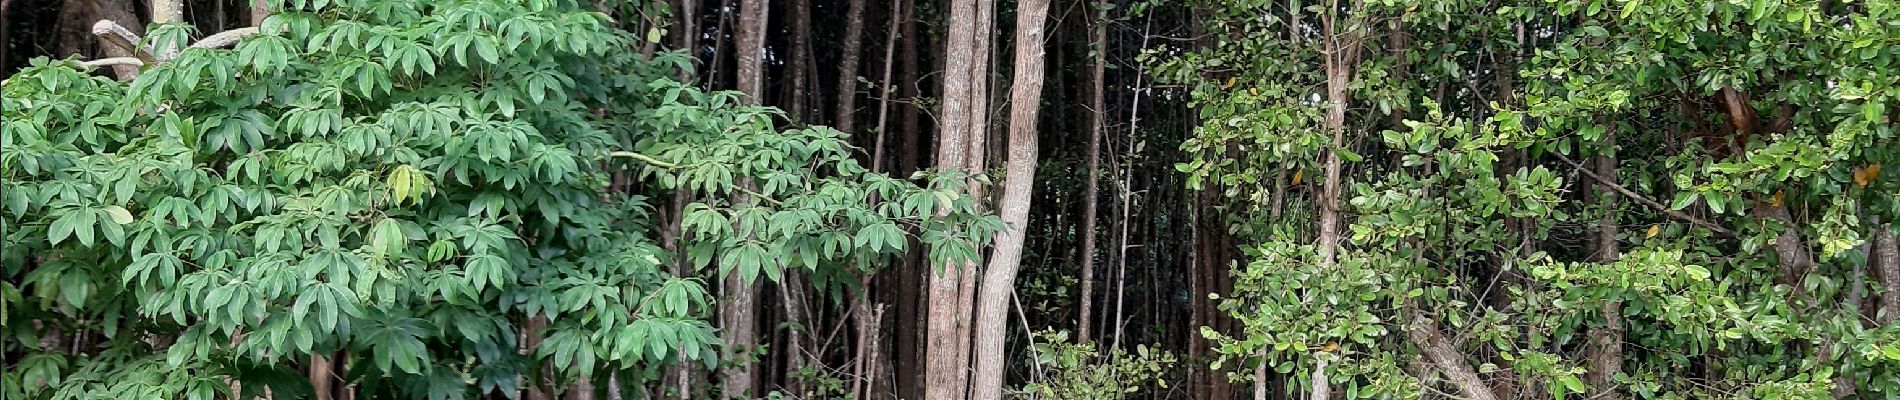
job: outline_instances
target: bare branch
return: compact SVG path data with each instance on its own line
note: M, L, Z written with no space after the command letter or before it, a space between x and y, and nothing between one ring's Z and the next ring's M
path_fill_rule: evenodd
M229 30L212 35L198 41L189 47L193 48L210 49L225 48L233 46L244 38L258 33L260 28L254 27L243 27Z
M141 40L138 36L128 29L114 21L101 19L92 28L92 33L101 38L103 42L122 49L143 61L153 61L152 56L153 52L138 45Z
M1631 191L1624 187L1599 175L1585 166L1558 153L1552 152L1552 154L1562 161L1574 167L1578 171L1594 180L1601 185L1637 202L1646 205L1671 217L1699 226L1709 229L1714 232L1729 236L1735 236L1734 232L1721 226L1672 209L1660 203Z
M115 57L109 58L99 59L81 62L81 65L92 67L119 66L126 66L141 67L145 65L144 61L135 57Z

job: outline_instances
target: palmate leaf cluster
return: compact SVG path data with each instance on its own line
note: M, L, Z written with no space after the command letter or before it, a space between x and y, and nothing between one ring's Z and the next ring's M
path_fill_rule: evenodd
M487 392L513 396L524 386L608 373L635 384L674 362L720 363L729 353L708 321L709 278L729 273L776 278L792 267L837 279L870 271L879 257L902 252L913 234L942 257L972 257L974 244L1001 226L955 192L961 177L890 178L858 167L840 133L822 127L778 132L768 108L741 105L733 93L705 93L672 80L689 62L670 52L647 60L631 50L638 40L583 4L551 0L410 2L297 0L275 3L260 32L228 50L188 49L124 84L89 74L74 62L39 60L4 85L0 227L5 241L0 302L7 351L23 354L0 375L0 398L214 398L234 387L286 397L308 392L309 384L296 369L315 354L341 364L347 383L370 396L464 398ZM653 197L685 193L684 258L663 249ZM162 26L153 37L187 37L185 26ZM857 280L832 279L838 292ZM545 338L530 349L524 337Z
M1255 365L1303 379L1325 359L1334 394L1359 399L1457 394L1405 332L1427 326L1453 338L1465 364L1496 388L1534 397L1576 398L1608 389L1626 398L1891 398L1900 390L1900 324L1880 324L1871 298L1900 288L1883 287L1870 270L1868 241L1900 216L1900 183L1889 170L1900 155L1896 61L1900 61L1900 3L1882 1L1584 1L1464 2L1373 1L1329 10L1322 2L1190 2L1218 16L1202 24L1220 43L1154 64L1158 80L1190 87L1203 122L1183 149L1197 156L1178 166L1196 186L1223 190L1238 208L1233 230L1255 238L1223 308L1243 324L1239 332L1205 331L1238 381ZM1339 17L1337 29L1364 32L1364 59L1353 67L1344 149L1332 147L1321 125L1325 85L1320 19ZM1312 196L1329 150L1346 160L1341 202L1346 240L1336 268L1319 270ZM1593 339L1602 336L1608 303L1620 305L1621 371L1605 388L1587 384ZM1622 194L1601 201L1596 180L1578 170L1599 155L1622 159L1608 172L1650 205ZM1731 91L1746 96L1758 134L1740 138L1716 98ZM1789 231L1812 252L1813 266L1788 277L1774 242ZM1605 223L1619 227L1620 257L1605 260L1592 241ZM1267 211L1275 188L1287 188L1285 212L1275 219Z

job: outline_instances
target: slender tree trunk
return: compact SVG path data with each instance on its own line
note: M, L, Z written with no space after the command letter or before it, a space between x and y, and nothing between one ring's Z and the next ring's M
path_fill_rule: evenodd
M1325 112L1324 127L1331 135L1331 147L1324 156L1324 180L1319 195L1319 234L1318 253L1320 270L1331 269L1336 263L1336 256L1341 238L1337 228L1341 219L1337 200L1342 187L1342 161L1337 149L1344 146L1345 116L1350 100L1348 89L1357 60L1360 38L1357 31L1345 32L1343 37L1337 26L1341 23L1339 14L1321 15L1324 47L1324 70L1326 77L1327 108ZM1324 400L1329 392L1329 382L1322 367L1312 374L1310 399ZM1327 12L1338 13L1337 0ZM1263 395L1257 395L1256 400L1265 400Z
M331 361L323 355L311 354L308 361L309 365L307 376L312 385L313 399L320 400L328 400L332 399L333 383L332 374L334 373Z
M983 60L977 60L976 46L978 25L974 17L980 8L978 3L988 0L951 0L944 69L941 122L937 148L938 168L944 172L971 172L967 160L967 151L971 144L971 133L979 122L975 120L971 95L975 91L976 77L971 74ZM929 274L926 373L924 384L925 398L932 400L956 400L965 398L966 366L961 363L967 354L957 354L965 348L960 344L968 340L967 331L960 329L959 317L966 313L959 309L964 262L944 262L940 269ZM938 215L946 215L948 210L940 210Z
M548 321L545 315L538 314L529 318L527 322L520 328L521 344L520 354L527 356L534 354L543 340L543 331ZM546 390L547 384L538 376L547 376L549 371L545 367L540 374L531 374L523 379L523 398L527 400L553 400ZM344 361L346 366L348 361L347 357Z
M1096 228L1098 211L1100 142L1105 133L1105 104L1104 99L1106 54L1108 50L1106 38L1107 16L1107 0L1100 0L1096 4L1099 10L1092 23L1090 47L1092 52L1088 138L1081 223L1078 228L1081 236L1079 269L1079 310L1077 343L1088 343L1092 341L1091 328L1093 306L1094 272L1094 259L1096 244Z
M787 24L790 31L790 58L787 62L786 74L791 88L787 112L796 124L804 124L817 123L809 109L809 89L808 70L811 54L811 41L810 0L791 0L791 21Z
M1038 156L1037 124L1042 94L1044 67L1043 38L1049 0L1023 0L1018 7L1015 31L1014 81L1011 87L1010 127L1005 182L998 208L1002 221L1009 227L996 236L996 245L984 277L975 316L975 375L972 383L974 400L1001 400L1007 362L1004 358L1006 326L1009 306L1027 232Z
M842 45L840 66L837 82L837 100L834 123L838 130L847 134L855 134L857 87L857 80L860 64L860 57L866 0L849 0L846 19L847 23Z
M783 373L785 391L799 399L807 396L804 383L797 379L797 371L814 360L807 360L806 353L811 350L823 350L807 348L804 337L810 330L812 318L807 315L807 296L803 276L789 269L780 282L780 294L786 319L790 326L786 330L787 334L785 345Z
M1604 302L1600 308L1604 324L1596 328L1592 338L1593 344L1590 357L1591 369L1587 377L1593 393L1591 399L1614 400L1622 398L1614 386L1614 377L1621 372L1623 336L1621 300ZM1621 258L1615 209L1616 195L1608 186L1614 184L1617 178L1617 159L1614 154L1616 145L1614 128L1604 135L1605 144L1595 166L1598 175L1604 177L1604 181L1598 183L1598 200L1604 210L1598 221L1595 256L1600 263L1614 263Z
M764 96L764 80L763 71L765 38L769 12L769 0L742 0L738 22L738 36L735 44L737 56L737 86L750 104L757 104ZM754 304L762 288L757 282L749 282L737 273L726 276L721 299L721 324L728 352L747 355L757 346ZM723 367L722 398L731 398L761 395L756 386L754 363L742 358L738 363ZM735 196L735 203L751 202L746 196Z

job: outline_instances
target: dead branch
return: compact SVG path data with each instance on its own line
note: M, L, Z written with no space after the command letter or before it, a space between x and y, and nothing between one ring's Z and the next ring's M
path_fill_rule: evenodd
M153 60L151 51L142 47L137 44L141 39L131 31L116 22L109 20L100 20L92 27L92 33L101 38L103 42L122 49L143 61L149 62Z

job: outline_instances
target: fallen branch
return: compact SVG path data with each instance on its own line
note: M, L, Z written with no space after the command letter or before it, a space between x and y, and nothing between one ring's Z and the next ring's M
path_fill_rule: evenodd
M101 38L105 43L122 49L141 60L147 62L154 61L151 51L138 45L140 38L130 30L111 20L99 20L92 28L92 33Z
M1734 232L1721 226L1672 209L1660 203L1638 194L1601 176L1577 162L1566 157L1560 153L1550 152L1558 159L1574 167L1579 172L1587 176L1603 186L1611 189L1626 197L1643 204L1674 218L1688 222L1694 225L1706 228L1714 232L1728 236L1735 236Z

